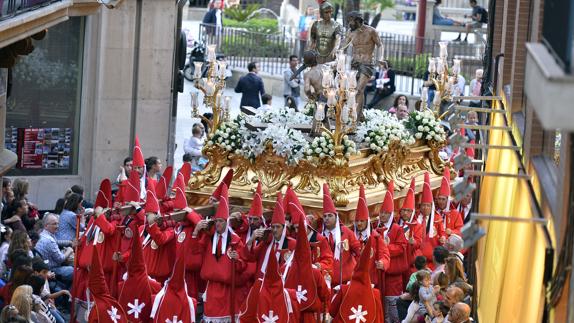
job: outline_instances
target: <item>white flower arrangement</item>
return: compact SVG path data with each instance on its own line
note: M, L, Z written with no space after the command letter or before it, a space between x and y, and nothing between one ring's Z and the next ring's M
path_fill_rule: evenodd
M248 158L253 159L262 154L264 151L268 142L270 142L276 155L286 158L288 165L297 165L305 156L305 151L307 151L309 144L307 140L299 130L289 128L284 125L278 124L271 124L263 131L259 130L248 138L241 149L241 154Z
M411 133L416 139L429 140L434 140L438 142L445 141L446 139L446 134L439 120L437 120L433 112L429 110L422 111L415 111L410 113L408 118L405 123L405 126Z
M399 141L403 145L411 145L415 143L415 138L395 116L387 112L376 110L367 110L365 114L366 122L357 127L357 129L355 137L358 142L363 143L370 148L373 152L378 153L382 151L388 151L389 144L393 141Z
M334 142L331 137L328 133L324 132L321 136L315 137L311 144L309 146L306 151L307 159L312 160L315 158L322 159L327 157L331 157L335 156L335 147ZM346 158L348 158L352 155L357 153L356 146L355 142L349 139L348 135L344 135L342 141L343 149L343 153Z
M248 117L251 119L262 123L287 124L310 124L312 120L311 116L308 116L302 113L288 107L281 107L283 108L259 112L256 115Z
M241 149L243 142L243 137L239 130L242 128L241 122L242 120L241 118L237 118L230 121L223 122L209 139L206 145L216 145L229 152L236 153L237 150Z

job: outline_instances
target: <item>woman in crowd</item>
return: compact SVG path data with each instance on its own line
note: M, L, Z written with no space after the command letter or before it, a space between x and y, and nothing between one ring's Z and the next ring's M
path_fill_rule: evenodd
M400 95L396 96L393 104L388 110L388 112L394 114L398 111L398 107L401 105L406 105L408 108L409 104L408 99L405 95Z
M13 231L11 242L8 248L7 254L10 255L16 250L20 249L26 251L27 255L31 258L33 258L32 247L32 242L28 235L26 231Z
M82 214L84 210L81 205L83 200L82 196L76 193L71 193L69 197L66 200L64 206L64 210L61 212L59 220L59 227L56 233L56 237L58 240L71 241L75 240L76 228L76 214ZM84 223L80 222L80 230L83 230L83 224Z

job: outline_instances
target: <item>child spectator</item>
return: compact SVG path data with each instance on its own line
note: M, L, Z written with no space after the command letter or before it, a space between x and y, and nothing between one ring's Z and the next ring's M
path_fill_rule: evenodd
M408 308L407 314L405 318L405 319L402 320L402 323L418 323L418 319L416 313L418 312L420 299L419 298L421 284L417 281L412 284L410 289L408 290L410 295L412 295L412 299L413 299Z
M417 281L421 283L419 291L419 308L417 313L421 316L423 316L427 314L430 315L433 313L433 305L436 299L434 288L431 283L431 275L427 270L422 270L417 272Z
M428 267L427 262L427 260L425 256L417 256L414 263L415 267L417 270L417 272L412 273L406 286L406 290L409 290L413 283L417 281L417 276L416 276L418 271L425 270L431 273L431 271Z
M50 299L46 297L42 297L46 280L40 274L34 273L30 278L30 285L33 290L33 298L35 307L34 308L37 312L41 313L50 320L51 323L63 323L64 319L59 312L55 307Z
M263 104L258 110L262 112L267 112L272 110L272 96L268 94L263 94L261 98Z
M436 302L433 306L433 314L434 318L433 318L431 323L443 323L447 314L448 314L449 310L449 308L442 302Z
M204 168L199 166L202 155L202 150L204 145L203 132L203 128L200 123L195 123L192 128L192 137L185 140L184 145L184 152L191 157L192 170L200 170Z
M6 232L3 232L1 236L0 253L0 278L4 279L7 271L6 264L7 257L11 239L13 233L12 229L8 227L4 227L5 231Z

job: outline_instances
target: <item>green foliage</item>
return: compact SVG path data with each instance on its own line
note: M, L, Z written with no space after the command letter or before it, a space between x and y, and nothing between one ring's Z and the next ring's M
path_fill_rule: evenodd
M259 33L270 34L274 34L279 32L278 22L276 19L264 18L258 18L250 19L246 21L239 21L231 19L223 18L223 26L228 27L239 28L244 29L248 31Z
M395 72L399 74L403 74L412 75L416 78L422 78L427 70L428 66L428 59L430 56L430 54L420 54L413 57L388 58L389 63Z
M374 10L378 8L381 12L388 8L393 8L395 4L395 0L361 0L361 5L363 9L368 10Z
M225 17L236 21L243 22L247 20L249 16L261 7L260 4L254 3L252 4L248 4L245 8L241 8L241 6L237 6L226 8L223 12ZM256 18L259 16L256 14L250 18Z
M252 57L287 57L291 51L289 44L276 37L270 38L265 34L246 33L242 35L224 36L222 41L221 48L222 52L227 56Z

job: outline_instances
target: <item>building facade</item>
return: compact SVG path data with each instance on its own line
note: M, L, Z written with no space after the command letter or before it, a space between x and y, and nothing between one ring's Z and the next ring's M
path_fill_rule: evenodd
M167 0L139 0L107 1L107 7L94 0L64 0L59 1L45 1L44 5L22 10L25 2L0 19L0 35L2 51L13 53L23 40L33 46L33 50L24 51L12 62L2 62L0 89L0 113L4 148L0 160L5 176L26 178L30 183L29 199L42 210L52 210L55 202L72 184L84 185L86 198L93 200L103 177L115 180L124 158L130 155L135 136L139 136L144 156L156 156L166 162L173 153L176 103L174 99L176 46L179 38L178 23L181 4Z
M574 125L572 106L574 99L574 77L572 73L574 2L570 0L559 1L547 0L491 0L490 15L491 54L487 60L490 65L490 85L493 93L502 97L500 101L491 106L496 109L502 109L505 113L490 113L490 126L511 127L511 131L489 130L489 144L509 147L509 149L490 149L485 167L486 172L517 175L513 177L495 176L483 179L478 212L513 218L508 221L483 221L479 224L486 229L488 235L479 242L479 251L476 264L479 272L477 277L478 319L484 322L574 322L574 290L567 267L572 266L573 246L572 238L573 230L572 144Z

